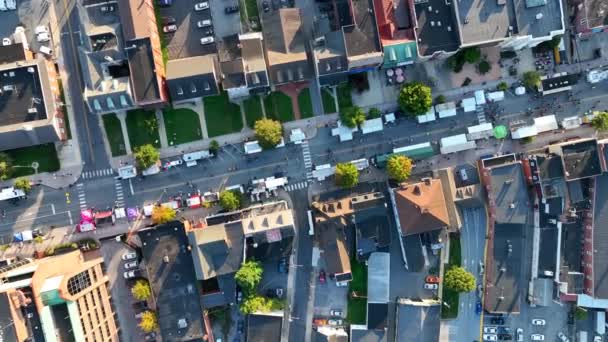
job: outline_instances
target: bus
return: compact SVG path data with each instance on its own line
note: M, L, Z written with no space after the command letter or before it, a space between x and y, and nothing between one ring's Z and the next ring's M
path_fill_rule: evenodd
M386 167L387 160L394 155L402 155L414 160L426 159L436 154L430 142L426 142L424 143L416 144L393 149L392 153L380 154L375 156L371 158L371 163L377 167L382 168Z

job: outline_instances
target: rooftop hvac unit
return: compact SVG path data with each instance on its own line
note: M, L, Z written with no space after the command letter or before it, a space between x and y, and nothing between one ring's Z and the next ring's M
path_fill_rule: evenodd
M34 72L35 74L35 69L32 67L28 67L27 70L28 72L33 74ZM9 75L12 77L14 77L14 72L11 72ZM10 75L11 74L13 75Z
M538 13L539 14L536 14L535 18L537 19L535 20L539 20L543 18L543 14L542 13Z
M37 109L38 108L33 107L28 109L28 114L36 114L38 112Z

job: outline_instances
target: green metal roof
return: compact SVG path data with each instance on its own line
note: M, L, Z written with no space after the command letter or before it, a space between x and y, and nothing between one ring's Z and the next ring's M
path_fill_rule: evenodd
M417 57L417 47L415 42L407 42L391 45L386 45L383 47L384 51L384 67L393 67L407 63L415 61Z

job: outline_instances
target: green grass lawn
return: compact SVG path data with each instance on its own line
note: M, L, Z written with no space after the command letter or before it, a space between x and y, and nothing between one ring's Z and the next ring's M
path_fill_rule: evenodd
M248 127L253 128L256 121L263 118L263 115L261 103L259 96L254 95L244 101L244 107L247 124Z
M442 296L443 302L447 303L450 306L442 305L441 314L441 319L449 319L456 318L458 313L459 299L459 293L453 290L443 287L443 291ZM460 239L458 235L454 234L450 234L450 238L449 263L444 266L444 274L451 266L461 266L461 250Z
M126 154L126 150L124 140L122 133L120 122L118 118L115 113L110 113L102 116L103 123L110 147L112 156L120 156Z
M329 114L337 112L335 103L333 95L330 89L322 89L321 93L323 106L325 114Z
M275 91L268 96L264 98L264 105L267 118L278 120L282 122L294 121L294 116L291 98L285 94L279 91Z
M243 124L239 106L230 102L227 93L225 92L220 95L214 96L209 96L204 98L205 116L209 138L235 132L239 132L243 128Z
M60 165L56 150L53 143L34 146L11 150L3 151L11 157L14 166L30 166L35 161L39 163L38 172L54 172L60 169ZM34 170L29 167L18 167L13 169L11 177L15 178L34 174Z
M190 142L202 139L202 132L198 115L195 111L185 108L165 108L163 111L163 115L166 131L168 144L171 146Z
M298 104L301 116L301 119L312 117L314 115L312 105L310 93L310 89L309 88L305 88L299 93L298 98Z
M351 270L353 279L349 284L349 295L347 313L347 320L352 324L364 324L366 319L366 314L367 302L366 298L367 294L367 270L366 266L360 263L354 258L351 261ZM352 298L351 295L354 291L359 297Z
M349 83L343 83L337 86L337 98L338 102L339 110L342 110L344 108L351 107L353 106L351 94L351 89L352 89Z
M126 124L130 143L133 150L138 147L147 144L151 144L156 147L160 147L160 139L158 129L158 123L154 111L147 111L140 109L127 111Z
M245 4L247 13L247 15L249 18L250 19L256 17L254 18L259 18L259 14L256 0L245 0Z

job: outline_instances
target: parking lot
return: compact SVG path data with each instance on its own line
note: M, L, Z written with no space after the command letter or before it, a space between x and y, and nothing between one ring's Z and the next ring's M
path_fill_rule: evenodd
M14 33L16 26L21 26L25 28L25 33L31 50L35 52L39 51L40 43L37 42L34 31L37 25L46 25L48 28L48 16L49 6L47 0L25 0L21 1L17 1L17 10L0 11L0 20L3 24L0 27L0 38L10 37ZM49 42L41 44L49 46ZM57 41L58 37L52 37Z
M121 340L128 341L140 341L144 338L143 333L138 327L138 321L135 317L136 313L132 305L135 301L131 294L130 285L124 278L123 274L125 270L124 265L125 262L121 259L122 254L133 251L123 243L112 240L107 240L102 242L101 247L102 254L104 258L106 273L109 278L113 307L117 315L117 321L120 327Z
M211 9L210 9L214 27L216 40L221 41L223 37L242 33L240 14L239 12L228 14L224 13L227 6L238 6L239 2L236 0L209 0Z
M340 287L336 286L336 282L328 277L326 279L324 283L321 283L319 279L319 272L316 272L314 280L314 289L315 293L314 298L314 317L331 317L330 310L338 310L342 312L342 318L346 317L347 300L348 292L348 287ZM324 259L320 258L319 260L318 271L326 268L324 264Z

